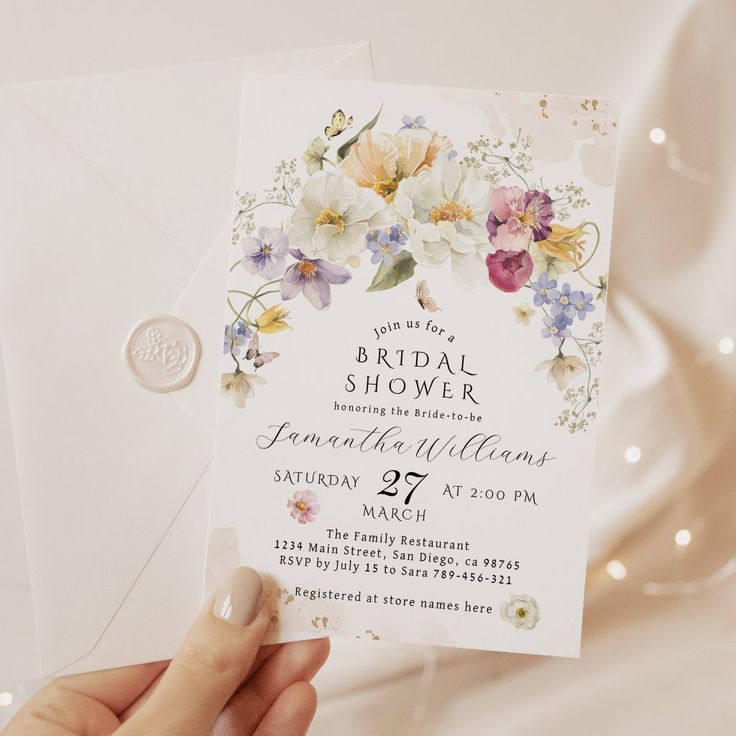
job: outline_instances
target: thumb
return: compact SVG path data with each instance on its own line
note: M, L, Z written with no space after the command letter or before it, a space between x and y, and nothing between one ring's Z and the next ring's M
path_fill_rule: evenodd
M212 596L190 630L183 644L149 699L115 734L129 736L144 734L175 734L179 736L204 736L210 733L220 713L249 672L264 637L268 622L267 610L261 605L262 581L257 572L251 568L241 567L234 569L217 593Z

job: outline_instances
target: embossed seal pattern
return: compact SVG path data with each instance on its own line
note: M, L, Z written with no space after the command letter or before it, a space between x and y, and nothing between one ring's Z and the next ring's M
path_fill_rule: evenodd
M170 315L155 315L145 320L135 327L126 344L124 353L127 363L137 382L148 390L159 392L168 392L180 389L189 384L195 375L200 355L200 342L194 330L183 321Z

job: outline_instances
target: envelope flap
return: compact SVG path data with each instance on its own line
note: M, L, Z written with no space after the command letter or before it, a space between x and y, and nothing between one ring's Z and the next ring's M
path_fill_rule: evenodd
M41 586L34 586L36 612L45 672L52 672L89 649L145 561L156 540L199 477L210 458L210 439L171 396L145 391L131 379L120 353L135 320L171 305L194 269L189 259L156 230L80 157L26 109L5 106L0 125L0 154L7 172L0 180L0 302L19 476L27 516L34 522L28 527L29 564Z

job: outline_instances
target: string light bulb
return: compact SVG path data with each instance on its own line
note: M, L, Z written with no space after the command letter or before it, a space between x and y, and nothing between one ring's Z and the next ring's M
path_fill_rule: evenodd
M692 540L692 532L688 529L684 528L677 531L675 535L675 543L679 546L683 547L689 545Z
M7 691L2 691L4 692L0 692L0 707L7 707L11 705L13 701L13 694Z
M727 355L733 353L735 347L735 343L733 338L729 336L724 336L719 340L718 347L719 350L722 354Z
M609 561L606 566L606 570L610 577L618 581L625 579L628 573L627 569L621 561L613 559Z
M650 130L649 135L651 142L657 145L660 145L665 142L666 138L666 133L662 128L656 127Z
M641 450L638 446L631 446L626 449L624 456L627 462L632 463L636 463L640 460L642 455Z

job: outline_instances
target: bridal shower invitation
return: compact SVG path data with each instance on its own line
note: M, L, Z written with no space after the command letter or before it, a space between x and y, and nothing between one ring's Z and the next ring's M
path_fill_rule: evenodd
M249 76L245 81L238 182L224 325L220 412L209 562L212 583L238 562L257 568L266 577L266 600L272 611L270 642L334 635L575 657L579 652L589 508L602 359L617 127L611 104L603 99Z

